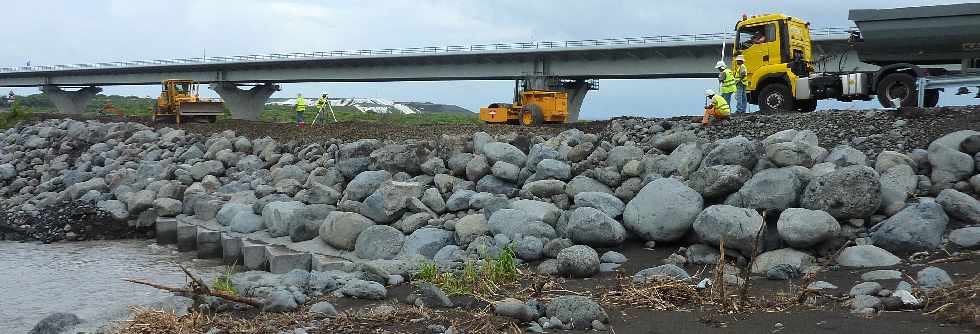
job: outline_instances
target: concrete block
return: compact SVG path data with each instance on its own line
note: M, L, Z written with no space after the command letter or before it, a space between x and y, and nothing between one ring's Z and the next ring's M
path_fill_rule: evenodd
M209 230L199 229L197 236L197 258L205 259L220 258L224 255L222 253L221 232Z
M296 252L276 247L266 247L266 254L269 264L269 272L276 274L286 273L294 269L298 269L306 271L310 270L312 260L310 253L300 252Z
M243 244L241 238L231 236L223 233L221 237L222 257L224 264L242 266L243 262L242 250Z
M254 243L242 240L243 270L266 270L268 263L266 255L266 250L267 246L263 244Z
M312 254L311 270L320 271L327 271L332 270L350 272L355 269L355 264L348 260L340 258L317 254Z
M197 246L197 226L183 223L177 223L177 241L178 251L183 252L187 252L195 250Z
M177 222L176 218L167 218L161 217L156 220L155 227L157 243L162 245L167 244L177 244Z

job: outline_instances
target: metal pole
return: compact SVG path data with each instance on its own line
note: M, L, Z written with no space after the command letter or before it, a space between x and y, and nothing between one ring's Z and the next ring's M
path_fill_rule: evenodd
M919 77L917 80L917 106L921 108L924 107L925 90L927 83L927 79L924 77ZM896 106L896 108L898 107L900 106Z

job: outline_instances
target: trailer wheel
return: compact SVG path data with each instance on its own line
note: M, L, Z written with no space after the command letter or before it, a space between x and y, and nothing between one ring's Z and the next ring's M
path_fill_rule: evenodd
M881 105L886 108L904 107L917 105L917 96L916 81L913 76L905 73L893 73L886 76L879 83L877 87L877 97ZM895 106L892 100L900 100L899 106ZM926 101L928 102L928 91ZM938 103L938 92L936 97Z
M816 110L817 106L817 99L811 99L809 100L797 100L795 104L796 111L804 112L812 112Z
M760 107L763 111L775 112L782 111L789 111L794 110L794 98L790 92L789 87L784 84L778 83L766 85L760 92L759 98L758 102Z
M542 112L540 106L533 104L528 105L524 106L521 115L521 123L526 126L534 126L541 125L544 121L544 117Z

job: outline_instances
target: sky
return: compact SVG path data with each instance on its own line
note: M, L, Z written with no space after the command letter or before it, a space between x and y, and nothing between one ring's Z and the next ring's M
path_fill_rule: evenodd
M229 55L482 44L487 43L591 39L730 31L741 14L784 13L808 20L813 27L841 27L854 25L847 18L849 8L886 8L962 2L957 1L858 0L798 1L680 1L492 0L410 0L333 1L297 0L183 0L149 1L111 0L59 1L4 1L0 29L0 66L44 65ZM665 79L657 80L601 80L599 91L590 92L583 106L582 118L597 119L626 115L653 117L701 113L704 89L717 87L716 81L708 79ZM275 97L288 97L300 93L311 97L323 91L337 97L381 97L398 101L426 101L458 105L474 111L494 101L510 101L512 93L512 81L454 81L450 82L339 83L284 84ZM159 94L156 86L104 86L104 94L149 96ZM852 108L877 106L871 102L848 104L821 100L820 108ZM941 101L942 105L978 103L976 99L956 97L946 92ZM17 94L37 93L35 88L14 89Z

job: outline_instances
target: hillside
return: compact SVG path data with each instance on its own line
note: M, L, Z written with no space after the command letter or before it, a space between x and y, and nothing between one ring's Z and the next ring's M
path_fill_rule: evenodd
M475 115L474 113L464 108L454 105L441 104L429 102L398 102L382 98L329 98L330 103L335 109L347 107L347 110L365 112L384 114L404 114L427 113L457 113L469 115ZM296 105L295 98L274 98L269 100L267 105L290 106ZM316 97L307 98L307 102L312 105L316 102Z

